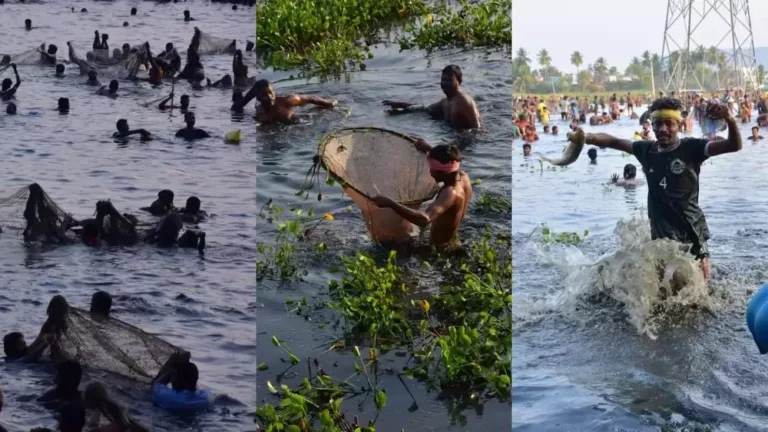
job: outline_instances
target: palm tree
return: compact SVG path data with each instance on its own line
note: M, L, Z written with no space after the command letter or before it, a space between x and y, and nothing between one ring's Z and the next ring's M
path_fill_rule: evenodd
M593 66L593 70L595 77L595 81L599 84L604 84L607 77L608 68L607 61L602 57L598 58Z
M586 91L587 87L591 83L592 79L591 73L587 70L585 70L578 73L577 78L578 85L580 86L582 91Z
M650 52L646 50L642 54L642 63L650 69L650 76L652 89L652 93L655 98L655 89L654 66L654 60L653 56L651 56Z
M552 60L547 50L542 48L537 55L538 62L542 67L542 74L545 81L547 80L547 73Z
M517 60L526 64L529 64L531 60L528 58L528 54L526 50L524 48L520 48L517 52L516 56L516 60Z
M579 72L579 68L583 63L583 59L582 54L578 51L574 51L571 55L571 56L570 60L572 65L576 66L576 75L578 76Z

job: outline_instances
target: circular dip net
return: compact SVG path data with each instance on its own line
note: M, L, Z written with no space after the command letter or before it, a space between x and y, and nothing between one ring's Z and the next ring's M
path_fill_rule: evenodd
M419 209L420 204L433 198L437 191L437 185L429 173L429 169L425 155L415 148L413 141L408 137L388 130L373 128L347 128L329 134L320 145L319 154L322 164L330 174L340 182L344 190L361 210L368 230L375 241L382 242L399 242L409 240L417 232L416 227L390 209L379 208L370 199L377 195L383 195L413 209Z
M71 307L67 318L68 329L60 336L59 343L64 354L88 367L113 373L139 381L149 382L156 377L162 366L173 352L182 352L183 350L134 326L113 318L103 318L84 310Z

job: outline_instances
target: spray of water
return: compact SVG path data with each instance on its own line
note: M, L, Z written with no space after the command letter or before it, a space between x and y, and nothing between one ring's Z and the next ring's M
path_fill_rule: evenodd
M651 240L648 220L641 216L618 222L614 231L618 244L618 250L602 256L596 262L571 268L565 281L566 289L558 293L553 300L553 305L562 310L584 304L585 300L603 297L612 299L614 304L619 304L631 324L642 334L654 339L662 324L670 322L678 322L685 314L695 310L705 310L713 312L721 307L716 297L711 296L709 287L702 274L699 263L679 243L669 240Z

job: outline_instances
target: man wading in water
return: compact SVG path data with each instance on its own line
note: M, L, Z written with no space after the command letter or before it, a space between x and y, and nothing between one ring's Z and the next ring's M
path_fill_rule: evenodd
M704 277L709 280L710 270L708 244L709 232L704 215L698 204L700 165L710 157L738 151L742 148L742 141L736 121L725 104L710 104L706 114L713 120L725 120L729 130L727 139L710 141L702 138L678 138L683 120L680 113L682 106L680 100L669 98L659 98L649 108L656 141L645 140L633 142L602 133L585 135L587 144L610 148L633 154L641 164L648 183L648 214L651 225L651 235L654 240L664 238L692 245L691 252L700 261Z
M463 74L459 66L455 65L450 65L443 68L440 85L446 97L440 101L428 106L385 100L383 104L392 108L394 113L401 112L427 111L434 117L447 120L456 129L472 129L480 127L480 116L473 98L461 90Z
M301 106L308 104L312 104L326 108L332 108L336 106L338 102L336 100L319 98L314 96L293 94L289 95L276 95L271 84L268 80L263 79L254 83L253 87L249 90L243 98L233 104L232 111L239 111L255 97L259 103L256 109L255 119L261 123L284 122L292 120L295 108Z
M444 183L436 199L424 212L406 207L387 197L379 195L371 199L379 208L390 208L403 218L416 225L423 227L431 224L430 242L435 246L458 246L458 229L465 216L468 203L471 199L472 191L470 178L466 173L459 170L461 154L456 146L439 145L432 148L424 139L418 139L415 144L418 150L427 153L427 159L432 177L439 183Z

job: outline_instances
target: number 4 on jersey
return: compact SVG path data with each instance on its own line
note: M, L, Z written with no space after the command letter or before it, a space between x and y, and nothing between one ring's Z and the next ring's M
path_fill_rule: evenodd
M666 177L664 177L659 184L660 185L661 185L665 190L667 186Z

